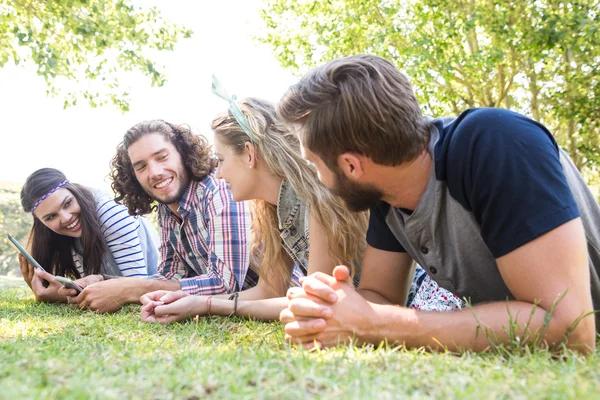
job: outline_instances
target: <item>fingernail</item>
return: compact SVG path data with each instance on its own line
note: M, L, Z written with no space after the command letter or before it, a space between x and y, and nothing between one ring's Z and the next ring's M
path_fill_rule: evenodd
M332 293L332 294L329 295L329 300L333 302L335 302L337 299L337 295Z
M330 318L333 317L333 311L331 309L327 308L322 311L322 316L326 318Z
M313 326L315 327L313 328L319 329L325 327L325 321L321 319L319 319L315 321Z

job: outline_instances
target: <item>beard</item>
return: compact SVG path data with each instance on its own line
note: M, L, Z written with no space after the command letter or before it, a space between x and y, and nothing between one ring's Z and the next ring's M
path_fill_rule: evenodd
M181 168L181 169L177 171L177 175L173 179L173 183L177 182L178 185L177 190L174 194L169 195L165 197L159 197L154 195L151 190L145 189L145 192L154 200L158 202L166 205L171 204L178 203L181 198L185 192L188 186L190 181L189 177L185 168Z
M341 198L346 204L350 210L354 212L365 211L378 205L382 201L383 194L380 190L371 185L360 185L347 178L340 170L335 173L335 179L334 186L331 190L331 192Z

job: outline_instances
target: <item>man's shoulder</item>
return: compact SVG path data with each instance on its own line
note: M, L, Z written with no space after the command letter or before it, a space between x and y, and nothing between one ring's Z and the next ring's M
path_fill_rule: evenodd
M509 110L497 108L475 108L466 110L455 119L449 123L445 124L440 135L440 145L437 147L438 151L442 147L449 151L462 150L462 147L468 144L485 142L494 138L501 137L503 142L509 142L523 137L523 135L535 135L553 140L552 136L548 130L541 124L524 115Z
M541 124L525 116L509 110L496 108L476 108L467 110L454 120L442 127L438 123L439 139L434 148L436 171L436 176L441 180L445 180L450 173L456 173L471 165L474 160L480 160L513 157L520 155L529 156L528 148L532 146L541 145L550 151L558 153L558 145L550 132Z

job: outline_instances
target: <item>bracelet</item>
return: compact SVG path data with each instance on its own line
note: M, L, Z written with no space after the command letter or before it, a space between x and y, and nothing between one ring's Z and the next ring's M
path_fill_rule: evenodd
M207 314L208 316L212 315L210 314L212 301L212 296L208 296L206 300Z
M238 291L230 296L228 300L234 300L234 309L232 314L231 315L235 316L237 313L237 309L239 293Z

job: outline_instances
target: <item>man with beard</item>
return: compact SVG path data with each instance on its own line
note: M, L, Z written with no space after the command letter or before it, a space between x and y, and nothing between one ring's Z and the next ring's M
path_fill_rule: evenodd
M119 310L125 303L139 303L141 296L151 291L164 290L173 291L182 289L190 294L203 295L235 293L256 283L257 275L248 269L249 260L250 222L248 210L244 202L234 203L226 182L215 177L216 161L205 138L193 134L189 128L171 124L161 120L141 122L128 130L112 161L112 187L117 195L116 200L127 206L131 215L145 215L157 208L159 225L161 229L160 262L157 275L150 277L156 279L137 279L133 278L113 279L109 276L93 275L81 279L76 282L85 289L78 295L71 289L62 288L60 293L67 296L72 305L101 312L111 312Z
M285 323L286 339L306 347L329 346L354 339L357 343L390 343L438 349L483 351L492 344L506 344L517 338L526 343L537 336L553 347L562 342L585 354L595 349L595 326L600 326L591 311L600 308L600 229L600 207L568 156L561 150L548 130L539 123L505 109L468 109L457 118L425 119L407 79L391 63L379 57L363 55L338 59L314 70L289 89L279 105L279 116L295 128L303 144L305 157L315 165L324 184L347 201L348 206L355 210L372 209L360 284L355 291L345 266L337 266L332 276L318 273L304 279L302 287L288 290L289 305L279 318ZM440 286L470 301L473 307L449 313L427 312L400 307L399 288L406 285L412 260L417 261Z

